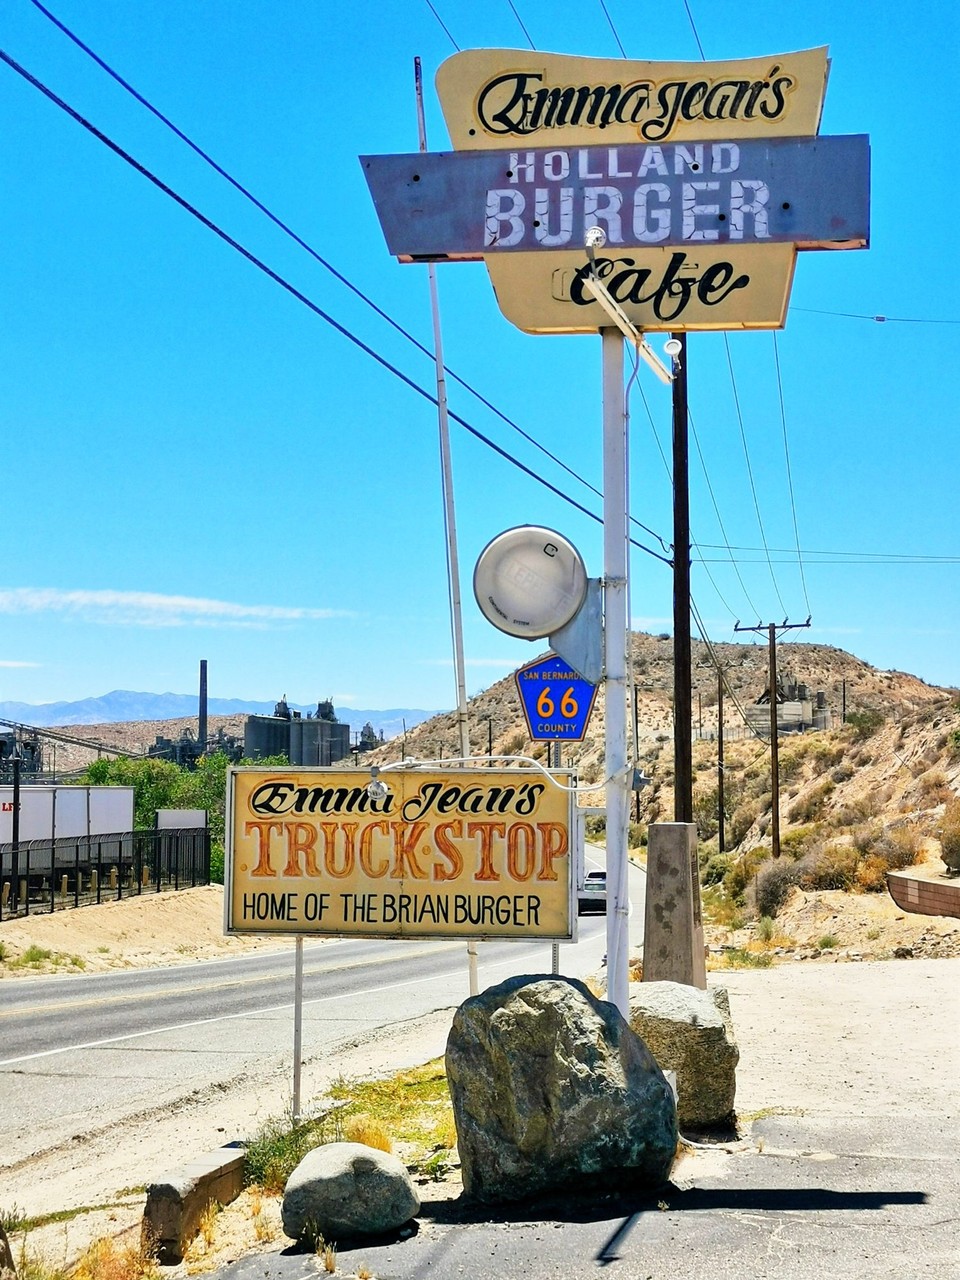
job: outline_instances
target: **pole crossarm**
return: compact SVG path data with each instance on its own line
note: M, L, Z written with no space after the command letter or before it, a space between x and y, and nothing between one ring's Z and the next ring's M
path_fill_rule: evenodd
M772 857L779 858L781 852L780 841L779 774L777 698L778 684L776 650L777 635L790 630L809 628L812 622L809 615L804 623L789 623L786 619L781 623L758 624L754 626L743 626L737 621L734 628L735 632L745 632L766 633L768 638L771 766L771 829Z

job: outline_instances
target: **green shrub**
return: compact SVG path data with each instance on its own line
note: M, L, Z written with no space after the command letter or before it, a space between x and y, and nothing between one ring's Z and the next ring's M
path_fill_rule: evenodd
M775 918L790 892L799 881L798 864L782 857L770 862L759 870L756 883L756 908L761 917Z
M960 798L947 805L939 830L939 835L941 846L941 856L947 867L953 871L960 871Z
M210 882L213 884L224 884L225 864L225 855L223 846L216 842L211 842L210 870Z
M735 859L724 877L723 888L729 898L738 905L743 906L747 887L756 878L759 868L764 861L770 858L770 850L758 846Z
M628 829L628 848L639 848L647 845L647 828L646 824L638 822L630 822Z
M809 823L821 817L829 797L836 787L831 779L827 779L812 788L792 805L788 811L788 820L795 823Z
M730 817L728 827L728 836L730 844L735 847L740 844L758 817L761 807L753 801L744 801L736 807Z
M780 844L782 854L796 859L806 852L813 842L819 838L820 828L816 825L803 825L781 833Z
M849 890L855 882L859 858L857 850L851 845L829 842L810 852L798 864L800 886L805 889L828 890L832 889Z
M721 884L733 865L733 854L716 852L707 859L701 870L701 883L705 885Z
M860 711L848 712L845 722L851 727L854 740L862 741L874 735L884 723L884 716L878 709L865 709Z

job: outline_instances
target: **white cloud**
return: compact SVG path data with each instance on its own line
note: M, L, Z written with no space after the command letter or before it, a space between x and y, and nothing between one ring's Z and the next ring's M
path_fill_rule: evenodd
M80 621L107 625L163 627L197 626L266 628L275 623L354 616L350 611L267 605L247 605L213 599L109 590L63 590L43 588L0 588L0 614L27 614L58 613Z
M16 669L39 668L41 664L35 662L11 660L4 660L0 659L0 668L7 669Z

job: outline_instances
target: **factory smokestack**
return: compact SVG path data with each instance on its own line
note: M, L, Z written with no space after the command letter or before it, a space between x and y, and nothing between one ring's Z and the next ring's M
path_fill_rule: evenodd
M208 703L207 690L207 660L200 660L200 667L198 733L198 746L200 754L205 753L207 744L207 707Z

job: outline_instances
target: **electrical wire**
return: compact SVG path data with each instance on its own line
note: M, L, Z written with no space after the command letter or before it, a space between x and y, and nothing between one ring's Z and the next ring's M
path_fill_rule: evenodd
M425 0L427 6L453 45L454 49L460 53L460 47L457 43L438 12L431 0ZM36 4L36 0L32 1Z
M168 128L197 155L285 234L423 354L433 361L434 353L357 286L271 210L133 86L58 18L39 0L29 1L104 71ZM602 492L496 406L470 383L445 365L444 369L451 379L472 395L486 408L567 474L602 499ZM669 548L663 538L653 529L631 515L631 523L658 541L666 552Z
M792 306L790 311L837 317L871 321L879 323L929 324L934 325L960 325L960 319L917 317L904 317L880 315L872 315Z
M57 95L5 52L0 49L0 59L13 70L187 212L264 274L419 395L436 407L437 398L318 305L175 191ZM602 518L550 483L489 438L459 415L451 411L450 418L512 465L597 523L602 523ZM670 560L631 538L631 544L669 565Z
M723 335L735 406L743 452L762 544L766 551L767 544L755 481L747 443L741 405L732 363L732 358L728 336L725 332ZM773 565L767 550L767 561L774 589L781 608L786 616L788 612L782 598L773 569Z
M948 565L960 563L960 556L952 556L906 553L883 553L807 550L803 552L809 561L811 557L837 557L833 559L819 559L815 563L845 564L893 564L912 565L917 564ZM762 554L765 549L756 547L705 543L701 542L696 544L698 548L709 550L730 550ZM795 551L791 548L767 548L774 554L795 556ZM745 563L762 563L762 561L750 560ZM794 563L794 560L785 560L778 563Z
M622 57L626 59L627 55L623 44L606 5L605 0L599 0L600 5L614 36Z
M706 57L693 16L688 0L683 0L685 10L702 60L706 61Z
M517 10L513 0L507 0L509 6L520 27L532 50L537 49L530 35Z
M773 342L776 374L786 471L797 555L797 562L802 589L808 615L811 611L807 590L800 544L798 524L789 448L784 398L779 352L778 335L773 331Z

